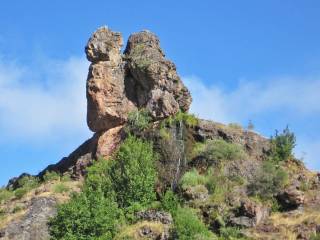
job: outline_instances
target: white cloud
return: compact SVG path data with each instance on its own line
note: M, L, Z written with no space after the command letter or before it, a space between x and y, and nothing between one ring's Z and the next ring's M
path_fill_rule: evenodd
M13 62L6 62L2 59L0 62L0 128L2 135L8 138L19 139L29 139L42 141L48 137L63 136L69 134L88 135L88 132L85 120L86 114L86 110L85 87L88 64L84 58L71 58L65 61L47 60L38 65L32 67L22 66ZM43 77L40 82L37 80Z
M319 92L320 86L320 77L307 79L291 78L277 78L266 81L240 81L235 89L229 91L225 91L213 85L209 86L205 85L198 77L183 77L186 84L191 91L194 100L192 105L191 110L200 116L206 118L214 119L218 121L228 122L248 120L252 115L281 110L287 112L293 112L298 116L320 114L320 96Z

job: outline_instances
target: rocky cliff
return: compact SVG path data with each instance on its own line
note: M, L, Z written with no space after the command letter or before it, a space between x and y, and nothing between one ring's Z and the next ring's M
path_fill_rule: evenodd
M61 186L67 185L69 190L78 192L89 166L96 160L104 161L112 156L126 137L131 134L154 143L154 148L159 154L157 165L158 176L157 193L159 198L166 188L170 188L177 192L187 206L197 209L203 222L208 225L211 231L221 235L226 226L245 228L241 236L256 239L286 239L283 228L273 217L269 217L275 200L286 214L299 214L291 211L300 211L303 216L302 205L310 211L320 205L316 196L319 188L319 177L306 169L301 162L293 158L272 170L277 171L281 168L286 170L290 180L282 189L275 189L270 198L265 201L258 201L249 191L264 170L265 162L269 162L272 145L270 140L253 131L196 118L187 114L192 100L190 93L177 73L176 66L166 58L157 36L149 31L142 31L131 35L122 53L123 41L121 33L115 32L106 27L100 27L90 38L85 48L87 58L91 63L89 68L86 87L87 105L87 125L94 134L67 157L41 171L37 177L41 182L30 186L31 176L25 174L11 180L7 187L6 193L16 194L1 201L0 215L3 219L0 223L0 239L49 240L47 225L48 218L54 216L57 203L68 201L69 195ZM147 234L147 238L133 238L137 239L168 239L172 219L170 214L152 210L139 213L145 222L137 222L139 234ZM317 231L319 212L313 222L308 212L307 218L309 222L298 221L287 225L298 239L309 239L310 235ZM223 196L216 196L217 193L203 182L195 185L185 186L180 181L187 174L196 174L204 176L215 183L221 181ZM148 127L136 128L132 126L132 121L136 121L142 111L148 113ZM165 231L154 233L148 224L149 221L164 224ZM31 190L25 195L17 196L21 188ZM59 178L47 177L49 172L59 174ZM70 176L65 184L62 180L65 176ZM132 120L132 113L138 114ZM163 222L163 217L170 220ZM285 218L284 214L277 218Z

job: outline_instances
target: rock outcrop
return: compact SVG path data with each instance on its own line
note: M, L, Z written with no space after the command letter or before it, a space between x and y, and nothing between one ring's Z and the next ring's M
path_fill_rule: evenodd
M125 78L124 65L120 51L123 43L121 33L113 32L107 28L103 27L96 31L90 39L85 49L86 51L87 59L92 62L89 68L87 83L87 123L90 129L94 132L104 131L120 125L126 121L127 115L129 112L135 109L134 104L126 97L124 78Z
M129 78L134 80L132 85L135 93L134 100L139 107L145 107L155 119L162 119L168 117L177 113L180 109L187 112L192 100L189 92L182 82L176 71L176 67L171 61L167 60L160 46L159 40L156 35L148 31L143 31L141 32L132 34L129 38L125 53Z
M177 74L175 65L170 61L166 59L157 36L149 31L143 31L132 34L129 38L124 54L120 53L123 42L121 33L115 32L106 27L101 27L91 36L85 48L87 58L91 63L89 69L86 86L87 106L87 123L90 130L94 132L93 137L85 142L77 149L67 157L62 159L59 163L49 166L40 173L41 177L46 171L71 172L75 178L82 176L85 172L85 168L92 163L92 159L105 158L111 154L123 137L123 127L127 120L129 113L135 110L144 108L149 111L154 121L174 115L180 110L187 111L192 101L191 95Z
M187 111L191 103L191 95L177 74L175 65L164 57L165 55L160 47L159 40L154 34L148 31L144 31L130 35L124 56L122 56L120 51L123 43L121 34L117 32L113 32L105 26L97 30L89 40L85 49L87 58L91 63L87 81L87 122L90 129L94 132L105 131L121 125L125 123L127 119L128 113L138 108L146 108L155 119L161 119L173 115L180 110Z
M11 222L5 229L0 230L0 239L3 240L47 240L50 238L47 223L49 218L54 216L56 212L56 200L52 198L48 197L42 197L40 198L35 198L31 200L29 209L27 213L20 219L16 221Z

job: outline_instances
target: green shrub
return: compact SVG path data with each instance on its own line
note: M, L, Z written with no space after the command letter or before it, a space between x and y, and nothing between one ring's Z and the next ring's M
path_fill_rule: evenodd
M282 168L271 161L266 161L251 184L249 184L248 188L250 196L251 195L256 195L262 198L263 199L271 199L275 193L276 193L284 187L288 180L288 176L287 174Z
M18 180L18 184L20 188L24 188L28 191L35 188L39 186L39 179L37 177L29 176L26 176L22 177L22 178Z
M56 181L60 180L60 176L57 172L53 171L47 171L43 177L43 180L46 182Z
M276 162L285 161L291 158L292 158L293 154L292 152L294 148L296 145L296 138L294 134L295 133L290 132L289 128L287 127L279 134L276 130L275 136L271 137L271 158Z
M197 117L193 114L187 113L188 112L179 111L174 117L174 121L177 122L181 122L181 121L188 126L193 127L197 125L198 125L199 121Z
M152 119L149 113L146 109L143 109L139 110L133 111L128 114L128 124L129 130L137 130L142 131L146 129L149 125Z
M12 213L16 213L22 211L23 209L23 207L18 205L14 207L12 211Z
M106 198L103 192L99 191L95 191L93 192L84 192L79 194L75 194L69 202L58 206L57 214L49 223L52 240L63 240L61 239L70 240L106 240L113 239L122 221L122 214L116 203L111 199Z
M151 143L145 142L133 136L129 136L120 147L116 155L110 170L110 174L112 181L113 188L117 194L117 200L120 207L128 207L133 203L138 202L143 205L148 204L155 200L155 192L154 190L156 179L155 161L157 157L153 151L153 147Z
M174 232L177 236L177 239L182 240L192 240L196 239L207 240L212 239L215 237L213 233L212 234L197 216L192 209L188 208L178 208L175 215L174 216Z
M63 182L67 182L72 180L71 175L70 173L64 173L66 174L62 175L60 180Z
M310 236L310 240L320 240L320 234L316 233L315 233Z
M247 157L245 152L242 146L236 144L230 143L227 142L221 139L212 139L214 140L209 140L204 143L200 144L196 144L195 146L193 155L196 156L202 156L206 158L210 163L212 162L213 164L218 165L222 162L225 161L232 161L246 158Z
M202 175L201 176L195 168L193 168L193 169L185 173L180 180L180 184L182 188L182 189L186 189L186 188L195 186L200 185L205 185L207 182L206 176Z
M96 240L106 240L113 239L118 230L119 226L124 223L124 218L129 224L136 220L135 213L150 205L155 199L155 183L156 179L155 162L156 156L153 151L153 147L151 143L146 142L130 135L123 143L112 159L106 160L101 159L95 162L91 167L87 168L87 174L81 194L76 194L72 196L70 202L59 206L57 215L50 222L50 230L53 240L63 239ZM62 184L58 184L58 191L64 191L66 187ZM121 211L119 205L123 208Z
M167 190L162 199L161 198L161 203L162 209L168 212L169 212L174 215L176 212L178 208L179 204L178 198L172 190Z
M171 136L171 132L170 134L169 130L164 127L162 127L161 129L160 127L159 133L160 137L164 139L165 140L170 140Z
M101 160L96 161L93 165L88 168L87 169L87 175L85 180L84 189L84 190L89 191L102 191L105 195L106 196L111 197L115 199L115 193L113 187L111 176L111 165L113 164L113 160L109 159L111 160L99 159Z
M219 231L220 235L219 240L243 240L248 239L244 237L239 228L233 227L222 227L224 228L220 228Z
M0 188L0 204L1 204L7 201L12 198L14 194L13 191L5 189L6 188Z
M54 190L55 193L61 193L68 192L70 190L69 187L62 183L57 184L55 185L53 190Z
M14 191L14 194L16 199L20 199L24 196L25 196L28 191L28 189L24 187L20 188L19 188Z

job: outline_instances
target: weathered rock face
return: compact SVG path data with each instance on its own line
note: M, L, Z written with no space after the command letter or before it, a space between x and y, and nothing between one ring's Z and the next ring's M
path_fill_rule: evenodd
M249 200L246 200L241 202L241 206L238 210L237 216L231 218L230 221L232 225L243 227L253 227L259 224L260 223L269 216L269 209L266 207L262 206L262 204L254 202Z
M122 38L120 33L114 32L104 26L95 32L89 40L85 49L88 60L92 62L90 66L87 82L87 122L90 129L94 132L98 132L107 130L125 123L129 112L137 108L145 108L149 110L154 119L161 119L173 115L180 110L187 111L191 103L191 95L177 74L175 65L166 59L164 54L159 45L159 40L153 33L146 31L133 34L129 38L124 57L122 57L120 50L122 46Z
M37 198L32 199L28 212L19 220L11 222L6 228L0 231L0 239L3 240L46 240L50 238L47 223L49 218L54 216L56 212L56 200L52 198L43 197Z
M94 132L104 131L123 124L126 120L128 112L132 111L135 107L133 103L126 97L124 81L124 64L122 60L120 51L122 44L122 38L120 33L113 32L106 27L102 27L96 31L90 39L86 47L86 52L88 60L92 62L90 66L87 82L87 122L90 129Z
M186 111L188 110L192 100L191 96L187 88L183 84L180 78L177 74L175 65L171 61L167 60L160 46L159 40L156 35L148 31L144 31L132 34L129 38L125 52L125 56L127 61L127 67L131 76L135 81L133 85L136 93L137 106L147 108L155 119L159 119L167 117L177 113L179 109Z
M280 203L284 209L293 209L297 208L303 204L305 199L305 196L303 191L298 190L294 187L288 187L288 188L284 190L277 195L277 198Z

